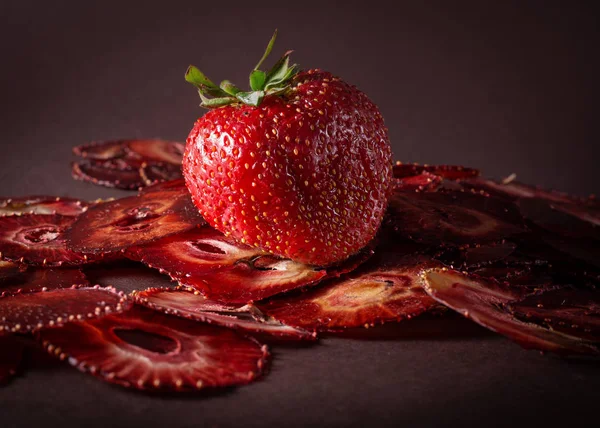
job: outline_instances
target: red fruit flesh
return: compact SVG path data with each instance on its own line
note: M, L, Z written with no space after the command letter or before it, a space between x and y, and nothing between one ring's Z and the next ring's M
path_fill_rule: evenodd
M75 286L77 287L55 289L44 291L11 295L0 297L0 331L25 333L34 331L44 327L59 325L73 321L100 317L112 312L118 312L124 310L128 305L124 295L113 288L89 287Z
M74 222L65 235L70 248L88 253L108 253L123 250L133 245L147 243L166 236L189 230L205 222L189 199L189 195L185 189L146 193L142 195L115 200L91 208Z
M4 384L17 374L17 373L22 361L24 352L24 346L21 342L10 335L0 333L0 385Z
M198 293L185 288L167 289L149 289L135 294L136 303L147 307L153 310L176 316L253 333L257 333L297 340L315 340L316 336L302 329L291 327L263 315L256 307L248 305L240 306L224 305L218 302L210 300Z
M11 198L0 198L0 216L27 214L57 214L67 216L77 216L87 209L88 204L79 200L71 198L47 196L27 196L29 197Z
M584 339L576 335L565 333L520 320L509 310L509 305L520 298L509 288L500 286L491 281L482 280L472 276L467 276L455 271L443 269L428 270L424 275L426 292L433 298L487 328L508 337L526 348L554 352L562 354L600 354L599 343Z
M440 246L446 246L487 243L507 238L528 231L522 223L522 219L517 209L510 203L494 198L482 195L462 192L444 192L426 193L404 192L396 191L390 202L391 211L395 226L401 235L422 243Z
M327 265L344 259L357 252L373 238L384 215L392 185L391 154L387 132L377 107L360 91L326 72L312 70L294 76L288 95L266 97L260 106L234 105L211 110L197 121L188 138L183 161L184 176L194 202L210 225L239 241L300 262L315 265Z
M0 259L23 262L32 265L54 266L69 265L80 265L90 261L88 257L81 253L72 251L67 248L64 234L66 229L73 224L76 218L57 215L46 215L30 214L32 215L0 217Z
M0 297L22 293L27 293L43 291L59 288L67 288L76 285L90 285L82 271L78 269L37 269L29 268L25 270L14 269L9 272L8 269L2 269L2 262L0 262Z
M201 388L247 384L259 377L266 366L268 354L265 347L230 330L161 314L144 308L137 307L125 313L112 315L99 319L81 323L72 323L59 328L47 329L39 332L39 337L48 351L80 370L94 375L107 382L130 388L153 391L164 390L197 390Z
M126 252L126 256L167 273L181 284L193 287L212 299L230 303L245 303L265 298L278 293L315 283L327 275L325 270L293 261L272 256L258 249L237 243L219 232L207 226L179 234L142 246L133 247Z

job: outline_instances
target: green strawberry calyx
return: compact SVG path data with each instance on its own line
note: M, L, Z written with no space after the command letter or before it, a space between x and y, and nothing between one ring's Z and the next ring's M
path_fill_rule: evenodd
M252 106L259 106L265 96L283 94L289 87L289 82L298 72L298 64L290 64L289 57L293 51L287 51L267 73L259 69L271 52L277 36L277 29L269 42L263 55L250 74L250 91L243 91L228 80L224 80L218 86L196 67L190 64L185 74L185 80L197 87L202 102L201 106L210 109L221 107L227 105L240 103Z

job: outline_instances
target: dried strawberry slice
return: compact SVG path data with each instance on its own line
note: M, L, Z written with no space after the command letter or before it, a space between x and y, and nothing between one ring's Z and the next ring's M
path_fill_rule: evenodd
M25 333L49 326L59 325L70 321L88 319L103 316L112 312L120 312L129 306L124 294L117 291L111 287L102 288L98 286L91 287L79 286L75 286L68 288L61 288L38 292L18 294L0 297L0 331Z
M593 223L585 221L564 211L557 210L555 205L549 205L545 200L531 198L527 199L523 198L516 202L522 215L536 225L547 231L568 237L580 239L593 239L600 242L600 228L596 227Z
M425 287L428 294L441 303L453 309L483 326L491 330L506 336L526 348L536 349L554 352L562 354L596 354L600 353L597 343L575 336L546 328L536 324L522 321L513 315L509 308L510 303L514 302L517 298L510 288L501 286L491 281L485 281L472 276L467 276L456 271L444 269L432 269L424 273Z
M77 219L66 233L69 247L77 251L92 253L107 253L119 251L133 245L147 243L166 236L186 231L204 223L204 221L191 201L187 190L181 189L177 191L160 191L116 200L98 205L91 208Z
M508 304L507 308L519 319L525 322L532 322L548 328L574 336L594 341L600 342L600 297L596 290L571 287L561 287L545 290L527 296L520 300Z
M27 214L57 214L67 216L77 216L87 209L88 204L82 201L76 199L70 198L47 196L27 196L29 197L11 198L0 198L0 216Z
M85 255L67 249L64 234L65 230L75 222L75 217L55 215L44 215L32 214L24 216L18 216L0 217L0 258L10 261L24 262L31 265L57 266L66 265L80 265L91 260Z
M404 191L434 191L438 189L443 180L441 177L425 171L424 171L419 174L396 179L395 188Z
M464 180L479 176L480 172L476 169L454 165L423 165L397 162L393 167L393 174L395 178L402 179L408 177L417 176L423 173L429 173L444 179L455 181Z
M390 206L396 230L402 235L418 242L440 246L479 244L501 240L522 233L527 230L518 211L514 205L495 198L463 192L444 192L426 193L402 192L396 191L390 202Z
M242 337L232 330L179 318L167 316L141 307L134 307L129 311L81 323L71 323L60 328L45 329L39 332L39 337L48 352L68 362L81 371L89 373L111 383L142 390L174 390L178 391L197 390L206 387L231 386L250 383L262 374L268 361L268 349L251 339Z
M18 371L22 361L24 352L24 345L17 339L10 335L2 334L0 332L0 385L11 379Z
M107 160L121 158L125 157L127 153L126 146L127 140L116 140L118 141L97 142L93 142L74 147L73 152L75 155L92 160Z
M434 301L426 295L421 286L419 274L423 269L441 265L426 256L404 255L397 253L390 253L370 260L359 270L339 279L329 281L316 288L303 293L271 299L268 303L259 304L259 308L272 317L287 324L316 331L333 331L348 327L370 326L388 321L395 321L412 317L421 314L436 305Z
M4 275L1 266L3 262L0 262L0 297L22 293L45 291L58 288L67 288L76 285L89 285L87 278L81 270L77 269L40 269L28 268L24 270L18 269L12 269L9 273L5 270Z
M240 244L209 227L205 227L175 235L147 245L133 247L126 252L126 256L167 273L181 284L195 288L213 299L230 303L244 303L265 298L274 294L314 283L326 276L326 271L319 268L272 256L259 249Z
M457 248L443 249L442 253L435 257L448 265L458 269L473 269L485 266L501 261L506 260L510 255L514 253L517 248L515 243L508 241L501 241L484 244L479 244Z
M205 226L164 238L148 244L131 247L126 252L126 256L134 260L143 262L151 267L161 269L165 271L174 278L193 277L221 268L234 265L241 260L251 260L259 256L268 254L257 248L251 247L238 243L212 228Z
M151 186L158 183L180 179L182 176L181 166L167 163L161 163L157 164L143 164L139 171L140 175L144 182L145 186Z
M548 191L538 187L532 186L513 180L509 177L502 182L477 177L465 181L463 184L467 187L499 197L511 200L515 200L525 198L537 198L545 200L549 202L568 203L583 201L582 199L574 197L558 191Z
M74 162L72 165L72 176L77 180L89 182L98 185L113 188L117 188L127 190L134 190L146 185L142 177L141 177L139 168L121 168L105 162L91 161Z
M128 149L147 161L152 161L162 163L167 163L175 165L181 165L185 147L183 143L169 141L157 140L130 140L126 142Z
M140 189L140 194L155 192L159 192L171 190L176 191L182 191L186 188L185 181L182 177L181 179L177 179L166 181L160 182Z
M521 201L527 199L533 199L545 202L549 208L565 213L596 226L600 225L600 203L594 198L583 198L556 191L550 191L537 187L527 185L513 180L506 183L502 183L491 180L478 178L467 181L464 185L471 188L513 201Z
M225 305L206 298L199 293L183 287L177 287L176 289L168 288L154 288L135 293L134 298L136 303L147 307L153 310L197 321L205 322L249 332L258 333L298 340L315 340L316 336L305 330L288 326L264 315L255 306L247 305Z

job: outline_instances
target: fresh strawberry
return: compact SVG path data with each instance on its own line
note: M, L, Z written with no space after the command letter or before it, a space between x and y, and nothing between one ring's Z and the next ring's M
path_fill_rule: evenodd
M378 108L364 93L327 72L319 70L297 72L297 66L289 64L289 51L266 73L258 69L273 47L276 33L271 40L263 57L250 76L251 92L243 92L226 80L218 87L195 67L188 68L185 79L198 87L203 106L212 109L196 122L188 138L183 163L184 176L194 202L204 217L213 227L242 242L259 247L269 252L309 264L326 265L345 259L362 248L373 238L381 223L391 191L392 179L392 163L388 132Z

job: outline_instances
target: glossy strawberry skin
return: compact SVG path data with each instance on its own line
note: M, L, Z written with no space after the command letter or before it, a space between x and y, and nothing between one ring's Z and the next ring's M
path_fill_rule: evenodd
M366 245L375 235L387 206L392 184L391 151L386 127L378 108L359 90L326 72L313 70L296 75L291 82L292 88L285 96L267 96L260 106L230 105L211 110L196 122L187 140L183 163L186 184L199 211L212 226L240 241L301 262L318 265L327 265L345 259Z

